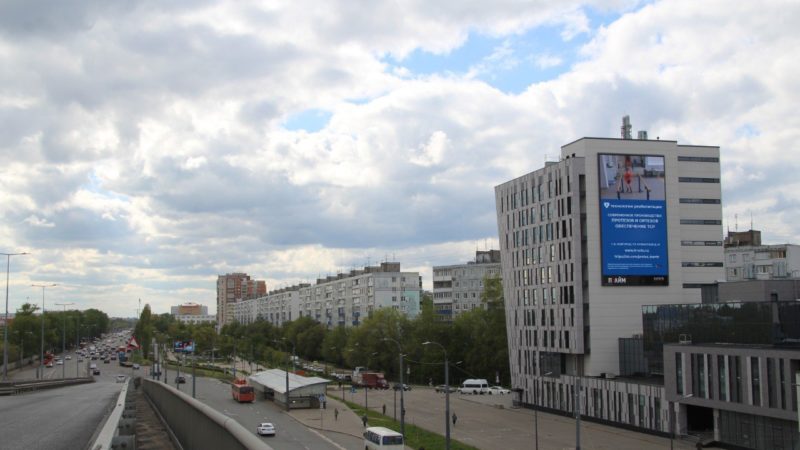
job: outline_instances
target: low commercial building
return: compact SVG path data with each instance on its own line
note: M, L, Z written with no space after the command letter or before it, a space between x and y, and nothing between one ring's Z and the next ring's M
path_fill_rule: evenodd
M331 381L326 379L317 377L306 377L288 372L288 396L291 409L304 408L320 408L320 402L325 400L327 385ZM262 398L274 400L278 405L285 405L287 396L287 372L279 369L271 369L266 371L258 372L248 377L248 382L260 393Z

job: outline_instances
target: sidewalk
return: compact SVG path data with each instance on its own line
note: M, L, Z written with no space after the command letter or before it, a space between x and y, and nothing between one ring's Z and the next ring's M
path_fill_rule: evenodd
M364 428L360 418L342 402L327 396L327 409L297 409L291 410L288 414L308 427L320 430L341 433L357 437L362 437ZM335 418L335 409L338 409L338 420Z

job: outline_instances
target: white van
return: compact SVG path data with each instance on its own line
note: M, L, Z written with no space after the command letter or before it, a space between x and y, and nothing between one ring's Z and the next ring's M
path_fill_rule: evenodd
M468 379L463 382L461 387L459 389L459 393L464 394L484 394L488 392L489 385L486 379Z
M403 436L399 433L384 427L367 427L363 434L364 438L364 446L365 450L376 449L391 449L404 450Z

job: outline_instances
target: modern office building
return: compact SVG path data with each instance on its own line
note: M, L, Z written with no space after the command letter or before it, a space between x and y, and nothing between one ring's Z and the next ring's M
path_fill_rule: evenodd
M481 298L484 286L484 278L489 277L501 277L500 250L489 250L487 251L476 251L475 260L464 264L433 266L433 296L434 310L438 319L447 322L451 322L460 314L482 306Z
M171 309L171 315L175 316L182 315L208 315L208 306L202 305L195 303L189 302L180 305L172 306Z
M216 315L218 328L232 321L234 304L239 301L255 298L266 295L267 290L265 281L261 280L252 280L249 275L242 273L231 273L224 275L219 275L217 283L217 311Z
M377 266L368 266L361 269L317 279L315 285L300 290L300 308L299 315L311 317L330 328L337 326L358 326L365 317L369 317L373 311L382 308L393 308L410 318L416 317L420 310L421 277L418 272L402 272L400 262L384 262Z
M521 405L573 412L577 392L581 413L600 421L661 433L669 432L669 411L676 409L676 403L665 398L663 380L621 377L620 339L642 335L642 306L701 302L702 288L724 278L719 148L711 146L679 145L676 141L593 138L583 138L562 147L560 160L495 187L495 193L512 381Z

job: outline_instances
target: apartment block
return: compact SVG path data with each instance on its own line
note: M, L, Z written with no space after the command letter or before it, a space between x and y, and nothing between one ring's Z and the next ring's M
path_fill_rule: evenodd
M234 304L239 301L255 298L266 295L267 290L265 281L261 280L255 280L245 273L232 273L224 275L219 275L217 282L217 311L216 315L218 329L233 320Z
M305 283L270 291L267 295L235 303L233 309L234 320L242 324L249 324L259 320L265 320L277 326L281 325L285 322L291 321L299 317L300 291L310 285Z
M172 306L171 309L171 315L175 316L182 315L208 315L208 306L202 305L195 303L189 302L180 305Z
M725 280L730 281L762 280L796 278L800 278L800 246L791 244L781 244L777 245L759 245L725 246Z
M484 287L484 278L489 277L501 277L500 250L490 250L486 251L476 251L475 260L464 264L433 266L433 295L434 309L438 320L447 322L451 322L459 315L482 305L481 298Z

